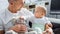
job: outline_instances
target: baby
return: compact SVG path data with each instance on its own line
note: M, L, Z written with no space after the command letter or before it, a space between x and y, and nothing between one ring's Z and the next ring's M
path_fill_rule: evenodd
M47 12L47 9L43 6L37 5L35 9L34 16L35 16L34 19L34 23L31 24L33 24L32 27L33 29L37 31L38 33L40 32L36 30L38 28L40 28L41 32L40 30L41 33L42 30L42 34L47 34L45 33L52 34L53 34L52 25L48 19L49 18L45 17Z

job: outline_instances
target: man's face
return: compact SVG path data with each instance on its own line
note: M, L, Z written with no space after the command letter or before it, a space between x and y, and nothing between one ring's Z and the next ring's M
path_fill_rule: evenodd
M34 14L36 18L43 18L41 17L45 16L44 9L40 7L39 7L35 9L35 13Z
M21 9L23 6L24 5L23 0L14 0L11 5L11 7L12 5L14 9L17 10Z

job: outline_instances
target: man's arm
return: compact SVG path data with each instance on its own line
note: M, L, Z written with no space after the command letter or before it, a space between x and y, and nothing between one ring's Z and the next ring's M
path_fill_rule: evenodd
M0 34L5 34L5 31L4 30L0 30Z
M0 34L5 34L4 27L3 26L3 22L1 18L0 19Z

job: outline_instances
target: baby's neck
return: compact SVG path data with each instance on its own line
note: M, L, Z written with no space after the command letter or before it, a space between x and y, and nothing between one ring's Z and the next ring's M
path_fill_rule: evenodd
M36 17L36 18L40 19L38 18L44 18L42 17Z
M39 19L40 18L46 17L44 16L40 17L35 17Z

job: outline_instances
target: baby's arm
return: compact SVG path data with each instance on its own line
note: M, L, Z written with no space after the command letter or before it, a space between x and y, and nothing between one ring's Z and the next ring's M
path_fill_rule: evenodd
M45 30L50 28L51 30L53 26L51 23L48 19L49 18L45 17L46 22L45 25Z
M47 34L45 33L49 34L53 34L53 30L52 29L48 29L44 31L43 34Z
M53 24L48 24L48 22L45 26L45 31L43 32L44 34L48 33L49 34L53 34L52 25Z
M50 34L53 32L52 28L53 26L49 20L48 19L47 17L46 19L45 30L47 32Z

